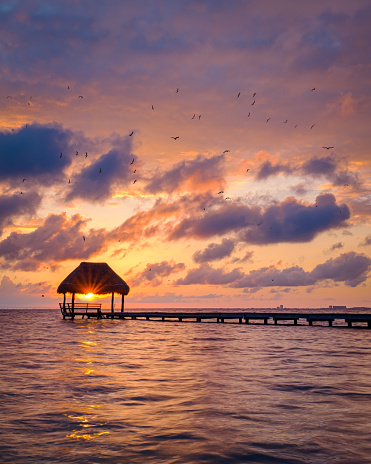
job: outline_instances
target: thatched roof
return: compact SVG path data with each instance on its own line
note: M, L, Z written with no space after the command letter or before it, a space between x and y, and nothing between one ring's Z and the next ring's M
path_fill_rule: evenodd
M86 294L90 293L97 294L105 294L113 292L126 295L129 293L130 289L124 280L120 277L105 263L99 263L81 262L79 266L65 278L58 288L56 293L73 293Z

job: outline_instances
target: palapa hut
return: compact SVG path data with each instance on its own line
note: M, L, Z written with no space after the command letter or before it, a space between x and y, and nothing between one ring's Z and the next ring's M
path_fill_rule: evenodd
M61 293L64 295L63 308L65 310L66 302L66 293L72 293L72 312L74 309L75 294L81 294L86 295L90 293L99 295L112 293L111 306L111 310L113 313L114 303L114 293L122 294L121 307L122 312L124 309L124 296L128 294L130 289L126 282L111 269L107 263L99 263L81 262L79 266L64 279L62 283L58 286L57 293Z

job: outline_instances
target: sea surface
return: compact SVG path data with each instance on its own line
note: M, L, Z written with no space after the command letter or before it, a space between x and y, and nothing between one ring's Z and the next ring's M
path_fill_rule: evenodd
M143 321L139 320L63 320L58 310L0 310L0 463L141 463L256 463L283 464L324 463L371 464L371 330L364 328L252 324Z

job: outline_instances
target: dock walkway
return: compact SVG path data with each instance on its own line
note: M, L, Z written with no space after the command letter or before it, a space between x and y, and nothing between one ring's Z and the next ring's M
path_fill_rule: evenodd
M291 312L267 311L261 312L257 311L251 312L221 312L217 311L209 312L194 312L168 311L164 312L148 311L131 311L115 312L102 310L99 304L95 305L90 303L79 305L74 307L73 311L69 307L67 312L61 307L63 318L73 319L77 316L102 319L126 319L151 321L155 321L204 322L202 321L220 323L231 322L242 324L248 324L252 321L268 325L277 325L281 323L297 325L307 325L311 326L315 323L319 322L321 323L325 322L332 327L334 322L338 323L337 326L344 325L352 328L354 323L362 323L363 327L371 328L371 313L358 313L310 312Z

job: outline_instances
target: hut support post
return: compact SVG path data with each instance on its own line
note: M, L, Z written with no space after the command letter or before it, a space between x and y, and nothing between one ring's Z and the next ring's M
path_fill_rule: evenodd
M121 312L124 312L124 295L122 292L121 307Z
M73 321L74 317L74 309L75 297L75 293L72 293L72 303L71 307L72 305L71 312L71 318Z
M111 305L111 311L113 314L114 310L114 292L112 292Z

